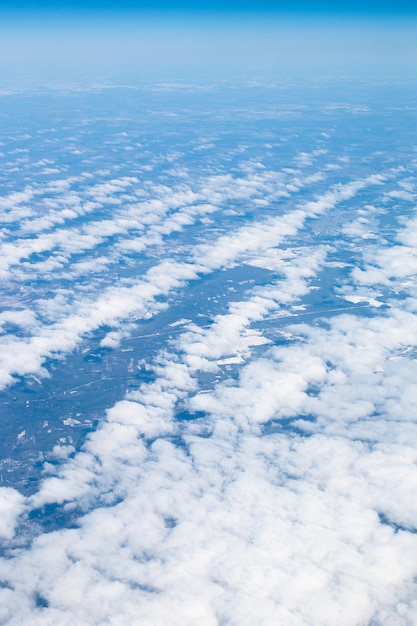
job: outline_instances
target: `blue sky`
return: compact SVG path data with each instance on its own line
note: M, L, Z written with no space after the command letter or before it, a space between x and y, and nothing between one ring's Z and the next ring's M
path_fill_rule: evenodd
M400 14L417 13L417 4L412 0L343 0L339 2L331 0L185 0L42 0L2 0L1 6L4 11L11 11L15 13L47 11L59 12L63 11L86 12L98 12L109 11L113 12L150 10L155 11L203 11L207 12L216 11L222 13L230 11L235 12L249 11L254 12L270 11L300 14L306 13L319 14L325 13L336 14Z
M190 12L197 13L201 12L222 14L231 13L245 13L258 14L267 12L282 13L292 15L374 15L417 15L417 4L412 0L341 0L337 3L333 0L193 0L40 0L4 0L1 2L0 13L10 13L23 19L26 14L34 15L46 12L57 14L71 12L75 14L82 14L91 13L95 15L114 13L168 12L173 13Z
M0 76L8 75L15 78L21 75L61 75L82 72L118 73L127 71L154 72L167 76L213 71L226 73L250 70L291 71L296 68L309 72L333 71L410 72L417 66L416 24L417 4L408 0L345 0L337 3L330 0L200 0L60 0L2 0L0 11Z

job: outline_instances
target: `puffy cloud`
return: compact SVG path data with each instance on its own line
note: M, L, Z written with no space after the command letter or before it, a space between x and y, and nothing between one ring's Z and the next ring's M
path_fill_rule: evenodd
M219 383L212 393L199 393L195 364L186 364L195 344L211 346L216 335L224 341L204 357L214 359L230 351L229 322L239 336L281 303L273 300L274 289L269 286L255 289L247 300L231 304L228 313L215 319L211 327L193 333L185 329L171 353L162 352L155 363L156 380L145 385L108 411L106 422L89 437L83 449L43 483L41 490L29 500L35 509L49 503L62 504L69 515L79 507L86 512L78 520L76 528L39 535L30 549L1 564L2 575L11 587L4 590L3 612L8 614L6 623L26 623L36 614L39 623L75 621L89 623L117 619L133 621L140 605L142 623L215 624L221 620L236 624L269 623L282 620L289 624L357 624L385 619L386 614L410 624L416 616L413 608L416 537L417 510L410 505L415 488L415 446L406 441L397 441L392 429L374 431L373 444L357 440L354 429L373 417L376 406L383 420L407 419L412 414L396 411L404 373L389 356L411 339L414 315L392 310L387 317L363 318L347 315L336 317L324 327L297 325L291 328L299 338L282 347L273 347L244 366L238 379ZM174 420L175 406L189 396L189 409L204 411L206 416L186 423ZM284 425L288 419L308 436L300 436ZM326 257L316 253L318 271Z
M94 185L88 176L49 183L45 194L34 184L32 196L6 197L4 210L19 230L2 232L4 271L10 285L20 281L22 292L7 294L14 306L0 313L1 326L14 329L1 339L2 385L10 384L15 376L45 372L46 359L67 355L89 336L103 348L116 348L128 340L136 320L145 320L175 304L179 319L151 332L157 347L153 353L132 354L129 374L138 373L134 388L118 399L79 447L64 438L50 452L39 487L26 498L9 488L0 489L5 555L0 561L0 621L5 624L61 624L242 625L282 623L289 626L380 623L415 624L416 482L415 380L416 320L414 285L384 241L383 213L376 209L365 215L360 202L404 199L392 193L397 174L392 171L328 185L322 171L303 178L300 169L275 172L264 166L257 154L246 154L246 161L230 173L214 164L204 164L206 176L188 174L187 169L163 170L158 182L101 173L106 179ZM411 273L415 243L413 219L389 226L396 236L395 249ZM209 307L195 310L183 293L198 292L206 279L220 286ZM309 233L315 220L347 238L319 244ZM44 280L61 286L52 296L40 282L39 293L28 305L31 283L43 271L51 272ZM293 159L301 169L322 160L323 149L310 147ZM321 290L337 305L315 309ZM35 198L44 213L36 215L23 207ZM182 152L173 148L167 157L182 160ZM378 232L375 239L364 237L370 225ZM163 155L153 160L155 170L168 159ZM350 303L349 314L339 311L344 301ZM246 279L250 272L259 272L259 280ZM343 170L328 170L336 181ZM387 306L376 307L376 293ZM342 262L346 245L350 263ZM360 304L374 305L364 313Z
M158 308L154 299L181 287L186 281L195 280L199 274L205 274L241 260L246 257L278 245L288 236L292 236L303 227L307 217L323 211L350 197L366 185L375 183L375 177L366 180L349 183L345 186L338 185L335 191L327 192L321 200L306 205L308 211L297 209L272 219L243 226L234 234L221 236L210 245L202 243L195 247L188 262L177 262L167 259L150 268L143 279L130 287L111 287L95 301L80 301L76 312L50 326L45 327L40 333L25 341L19 338L7 342L7 352L2 355L1 375L0 384L3 386L12 383L14 374L21 376L31 373L44 373L43 366L45 359L74 349L85 335L103 325L117 326L120 321L134 315L142 317L151 309ZM98 242L97 235L87 234L70 238L68 245L72 253L84 249L85 245L94 245ZM45 250L49 245L47 235L45 240L30 240L29 247L32 252ZM12 244L4 244L5 255L4 260L7 264L12 255L17 263L20 254ZM62 232L58 236L67 243L69 234ZM61 262L57 259L52 264L51 269Z
M0 537L3 539L11 539L13 536L18 517L20 516L24 509L25 504L23 496L19 492L14 489L5 487L0 487Z

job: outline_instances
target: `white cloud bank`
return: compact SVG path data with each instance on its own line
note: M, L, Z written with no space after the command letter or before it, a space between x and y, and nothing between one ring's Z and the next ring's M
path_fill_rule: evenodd
M92 201L102 205L113 197L113 219L96 220L93 208L87 225L70 227L61 221L62 198L41 224L46 230L35 238L29 224L39 219L24 206L34 198L33 189L4 202L5 212L16 210L16 224L25 223L25 235L13 248L11 231L3 233L4 270L8 279L27 284L49 260L71 279L92 272L98 247L116 235L110 265L139 251L167 243L171 234L196 225L202 218L223 217L225 205L253 202L259 208L286 202L281 211L242 220L234 230L208 229L178 256L174 243L142 273L101 289L70 285L51 298L38 297L34 311L22 306L14 318L8 309L0 317L3 329L1 385L11 385L16 375L45 373L46 358L67 355L102 325L110 327L103 344L115 348L129 332L132 319L146 317L169 305L169 297L219 270L241 265L269 269L264 285L249 283L228 293L225 307L203 327L188 319L179 319L178 331L152 359L152 378L108 409L100 426L89 434L80 450L64 444L54 448L38 490L25 498L12 488L0 488L0 531L5 547L0 563L0 623L9 626L137 625L142 626L271 626L345 626L386 625L413 626L416 622L417 479L416 380L417 321L414 276L415 216L392 226L401 263L397 264L382 235L367 239L359 210L340 221L339 231L353 256L347 264L329 259L343 244L336 238L326 244L305 234L320 218L334 220L347 201L386 202L395 170L327 186L322 175L309 180L315 191L294 202L292 195L306 183L299 171L286 176L250 166L243 177L217 176L177 190L150 186L147 199L139 198L136 179L114 179L92 190ZM341 282L323 287L324 296L342 296L352 305L370 304L369 315L320 307L321 319L307 304L332 269L345 268ZM59 256L31 262L32 246L42 245L43 252L59 251ZM309 167L319 152L301 152L298 163ZM93 255L75 262L71 256L88 244ZM47 529L56 514L67 520L56 530ZM309 240L309 245L291 244L302 236ZM6 333L11 323L25 333ZM377 293L385 306L375 307ZM116 202L124 194L138 197ZM278 321L269 337L271 319ZM83 204L73 199L72 211ZM293 322L305 312L302 323Z
M26 339L7 337L2 346L0 361L0 387L12 384L14 375L23 376L29 374L45 375L44 364L45 360L73 350L87 334L105 325L117 326L121 320L128 320L131 316L142 317L147 313L160 307L156 300L161 297L165 297L188 281L243 260L249 256L278 245L287 237L293 236L304 227L307 218L315 217L351 198L360 190L370 185L381 184L384 176L372 175L363 180L353 181L343 185L336 185L333 189L281 216L243 226L231 235L222 235L210 244L198 244L186 261L164 260L150 268L142 279L134 282L132 286L110 287L94 301L84 299L78 302L75 312L51 325L41 325L38 333ZM231 197L236 193L233 178L226 181L231 185ZM61 236L67 239L68 233ZM77 240L73 245L78 246Z
M416 486L416 440L399 440L397 430L378 428L367 442L354 437L372 413L372 398L362 398L364 392L378 396L385 422L395 422L395 394L399 392L389 372L384 381L377 380L387 396L382 398L370 381L378 360L403 342L400 324L395 341L382 328L371 329L359 319L348 315L342 328L338 322L330 330L299 327L293 330L314 333L309 342L273 350L245 367L236 383L219 385L213 394L197 394L191 401L191 408L207 410L207 416L184 427L169 418L177 401L196 389L195 370L173 355L161 355L157 379L108 411L107 422L90 437L83 451L59 471L57 476L46 479L39 493L29 501L29 507L67 501L66 509L79 505L92 511L79 519L77 528L40 535L30 549L1 564L1 574L11 588L2 589L5 623L54 623L221 624L250 624L257 623L316 624L411 623L415 620L414 597L416 534L417 509L412 505ZM307 438L279 428L281 418L298 416L305 409L314 417ZM263 432L260 425L274 419L275 429ZM365 338L371 355L364 363L362 344ZM170 435L182 436L184 445L177 445ZM192 340L186 333L184 341L191 352ZM358 391L356 376L363 382Z
M323 625L402 624L411 626L417 618L415 599L417 516L414 494L417 489L414 360L392 358L407 346L416 346L417 316L392 306L385 315L374 318L340 315L320 326L300 324L287 328L293 340L250 359L237 378L218 383L213 390L203 394L198 381L200 371L218 371L218 358L233 353L251 325L301 297L326 260L326 249L306 250L296 266L290 256L277 284L251 290L244 301L235 302L206 329L186 328L169 351L162 351L153 365L157 378L129 395L107 412L107 421L89 437L83 449L44 481L39 492L25 501L29 511L52 503L78 513L77 526L39 535L28 548L1 562L3 623L8 624L98 624L183 625L254 624ZM202 417L178 422L173 415L179 403Z

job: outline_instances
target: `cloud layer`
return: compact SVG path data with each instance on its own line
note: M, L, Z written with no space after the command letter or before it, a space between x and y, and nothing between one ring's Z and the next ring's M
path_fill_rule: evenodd
M16 129L3 149L10 170L31 171L27 184L8 189L0 201L4 224L0 240L4 303L0 312L2 397L4 412L15 406L15 421L9 426L12 451L1 461L0 527L3 549L0 565L0 623L9 625L136 624L143 626L207 626L412 624L416 622L417 477L416 384L415 161L399 149L406 116L394 114L379 87L363 102L359 91L330 102L326 85L316 85L304 94L317 99L300 113L290 102L275 104L283 86L269 82L265 85L233 84L235 119L219 99L218 85L158 84L139 92L156 118L151 132L142 132L150 111L137 112L137 88L108 87L99 114L90 111L96 87L75 98L81 111L70 124L67 91L59 97L66 138L52 155L47 150L53 134L46 123L41 129L48 139L35 162L30 137L40 131L29 123L24 141ZM104 382L100 417L76 438L97 380ZM125 106L125 120L103 114L108 102ZM167 124L163 151L156 140L161 123ZM31 406L40 425L36 429L27 416ZM380 136L388 114L394 129ZM89 133L95 132L102 143L90 146ZM33 477L30 487L22 482L20 471ZM100 161L104 134L108 163ZM69 167L68 150L77 151L76 162ZM266 131L262 116L268 108L271 120ZM174 124L161 121L168 114L179 117ZM356 137L369 132L366 148Z

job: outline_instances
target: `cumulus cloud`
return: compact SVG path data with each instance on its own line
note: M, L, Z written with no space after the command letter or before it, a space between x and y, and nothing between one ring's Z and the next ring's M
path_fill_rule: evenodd
M69 619L93 624L113 617L116 604L118 619L133 621L139 602L142 623L215 624L225 620L234 624L271 623L306 624L313 618L316 624L353 624L382 620L386 614L410 624L415 617L412 607L416 541L417 510L410 506L415 488L415 446L396 439L396 432L377 430L370 443L354 435L379 412L382 421L396 422L412 415L395 410L403 377L390 357L414 337L415 316L397 311L379 319L343 315L322 327L301 324L289 328L299 337L283 347L272 347L260 358L253 359L243 368L237 380L226 380L209 393L198 393L197 364L186 359L200 345L208 345L205 360L228 354L235 337L227 322L240 333L281 304L270 286L255 290L247 300L231 304L228 313L215 319L210 328L181 334L172 353L161 353L154 366L157 377L108 411L106 422L88 438L84 449L43 482L42 489L29 500L34 510L48 503L63 505L68 514L80 508L85 511L75 528L38 536L30 549L1 564L2 575L14 589L6 589L3 609L10 624L27 621L35 610L40 624ZM204 417L186 423L174 420L175 407L188 397L189 410L204 412ZM296 430L282 426L291 419ZM12 616L11 601L20 608ZM216 334L223 342L212 342Z
M11 385L17 375L48 374L50 358L63 358L89 340L106 354L129 343L131 387L110 402L98 425L77 445L65 437L55 440L37 487L25 497L10 487L0 487L1 533L5 548L0 563L0 621L7 625L46 624L247 625L262 624L354 626L391 623L411 625L417 621L415 598L417 532L415 427L417 306L414 278L415 220L411 214L387 225L386 202L408 201L414 189L410 172L366 166L360 177L346 175L347 157L325 153L322 138L286 160L298 166L274 172L248 144L244 153L231 147L225 167L209 162L191 173L182 164L184 146L151 157L126 176L115 168L30 187L1 201L8 222L1 241L6 301L1 313L1 386ZM131 338L136 325L151 325L149 334ZM139 341L135 353L132 341L152 338L152 350ZM178 160L178 169L165 169L166 158ZM131 134L119 127L117 137L127 142ZM317 222L326 236L322 240L313 233ZM2 463L2 480L7 484L7 462Z
M380 183L380 177L372 176L365 180L351 182L343 186L338 185L334 190L326 193L313 202L308 202L305 208L298 208L275 218L243 226L234 234L221 236L209 245L202 243L195 247L187 261L164 260L150 268L142 279L129 287L110 287L94 301L81 299L75 312L53 325L49 325L28 340L8 338L6 351L1 358L1 375L0 382L2 386L12 383L14 374L21 376L31 373L44 374L43 366L45 359L73 350L88 333L104 325L117 326L120 321L134 315L141 318L152 309L158 310L157 298L168 294L184 285L187 281L194 280L199 276L230 265L250 255L280 244L286 237L293 236L304 226L306 219L328 210L369 184ZM97 244L97 235L85 234L70 239L68 244L72 252L83 250L85 245ZM12 244L3 244L6 251L5 264L12 255L16 263L20 253ZM36 243L35 250L42 251L50 244L43 241L41 247ZM61 232L58 236L67 242L67 234ZM54 259L51 268L60 263L59 259ZM32 251L33 241L28 245Z
M11 539L14 534L15 527L17 523L17 519L24 509L24 498L19 492L11 488L2 487L0 490L0 537L3 539Z

